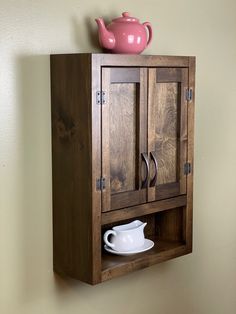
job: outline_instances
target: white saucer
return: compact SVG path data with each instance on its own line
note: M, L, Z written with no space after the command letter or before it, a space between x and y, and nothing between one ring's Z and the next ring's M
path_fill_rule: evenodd
M145 239L144 245L138 249L131 251L121 252L123 251L116 251L106 245L104 245L104 249L108 252L114 254L123 256L127 256L139 253L144 252L150 249L154 246L154 242L148 239Z

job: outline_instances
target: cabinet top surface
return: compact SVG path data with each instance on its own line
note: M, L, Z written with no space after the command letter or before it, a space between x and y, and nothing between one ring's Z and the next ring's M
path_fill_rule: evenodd
M122 56L123 57L137 57L141 58L152 57L165 57L163 58L170 57L174 58L176 57L180 58L191 57L196 57L194 56L188 56L170 55L159 55L153 54L155 55L143 54L124 54L106 53L102 53L96 52L98 53L65 53L59 54L61 53L55 54L51 54L54 55L83 55L99 57L114 57L114 58Z
M98 53L72 53L70 54L55 54L50 56L53 58L81 58L85 59L93 64L97 66L157 66L169 66L188 67L192 64L195 64L195 56L185 56L163 55L138 55L120 54Z

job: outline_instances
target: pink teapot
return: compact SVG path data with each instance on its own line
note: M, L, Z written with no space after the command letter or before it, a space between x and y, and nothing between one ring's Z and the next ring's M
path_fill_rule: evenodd
M152 39L152 28L150 23L148 22L141 24L137 18L131 17L128 12L124 12L121 17L115 19L108 25L106 27L102 18L95 19L96 23L97 21L99 36L99 41L101 46L115 53L132 54L138 54L142 52L150 43ZM148 29L148 37L147 34L146 29Z

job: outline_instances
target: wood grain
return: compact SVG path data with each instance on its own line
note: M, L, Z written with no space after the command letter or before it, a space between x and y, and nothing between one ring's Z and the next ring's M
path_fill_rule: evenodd
M193 182L194 109L195 91L195 57L94 54L51 55L52 135L53 204L53 259L54 269L58 274L68 276L91 284L95 284L172 258L192 252ZM127 257L118 256L107 254L103 249L102 234L106 229L123 222L131 221L137 218L148 222L145 232L145 236L154 240L155 244L154 248L147 252ZM159 164L163 161L164 167L158 175L157 186L141 189L141 184L144 177L144 164L141 158L141 153L147 153L150 162L149 185L154 174L154 164L150 157L150 152L154 152ZM106 91L106 105L97 105L97 91ZM96 181L103 176L107 179L104 191L97 190ZM186 176L183 172L183 166L186 161L190 162L192 171ZM190 102L185 99L186 91L189 87L193 89L193 97Z
M147 67L145 68L152 67L189 67L189 57L180 56L176 56L144 55L133 55L111 54L102 54L98 53L96 54L92 54L92 59L97 61L100 66L105 66L128 67Z
M146 267L164 260L171 254L172 258L180 255L187 254L189 251L184 237L183 226L185 226L185 222L184 220L186 216L184 215L185 207L179 207L171 209L139 217L140 220L149 224L145 228L145 237L154 241L154 247L147 252L124 257L125 256L115 256L104 251L102 259L102 281L107 280L113 277L126 273L127 270L131 271ZM123 221L123 223L128 223L128 221ZM111 228L112 224L108 227Z
M187 182L186 175L184 172L184 165L187 161L188 129L188 103L186 97L186 92L188 88L188 69L184 68L186 69L182 69L181 74L182 74L181 78L181 82L179 85L179 97L180 95L179 103L180 107L179 118L179 125L180 129L179 136L179 164L178 175L180 186L180 192L181 194L185 194L187 190Z
M136 164L137 160L137 142L136 131L138 126L136 122L137 120L137 104L136 93L137 89L136 84L132 83L124 84L111 84L110 89L110 111L109 115L110 121L110 135L109 133L110 141L110 170L111 174L110 179L111 189L111 193L116 193L135 190L137 186L137 176L136 172L137 168Z
M146 131L144 129L146 126L146 116L147 78L147 70L132 68L102 68L102 90L106 90L107 98L106 104L102 109L102 172L107 182L106 187L102 194L103 203L102 210L104 212L124 207L131 206L146 202L146 190L140 190L141 180L141 173L140 169L141 161L141 153L146 149L147 145ZM139 75L139 81L137 82L137 75ZM113 82L119 81L118 84Z
M154 93L153 97L156 98L155 109L155 115L153 116L156 122L155 129L155 146L156 158L158 163L158 167L157 186L163 184L169 183L178 181L176 176L177 172L178 155L177 146L177 133L178 121L177 108L178 88L177 83L158 83L156 86L156 93Z
M163 212L158 213L156 216L156 233L158 237L158 239L161 239L171 241L180 241L185 242L184 233L185 220L184 222L185 215L184 214L185 208L181 207L180 208L176 208Z
M93 158L92 151L91 106L91 59L89 55L76 55L72 56L51 56L51 77L52 111L52 156L53 178L53 246L54 268L55 272L66 274L74 278L82 280L86 282L93 283L100 281L101 275L100 269L101 259L95 257L94 244L92 243L97 242L94 235L93 229L99 230L100 226L100 214L96 213L96 221L94 218L94 212L92 208L92 195L93 191L92 184L92 162ZM94 271L98 274L93 277ZM83 76L83 80L79 79Z
M149 77L148 110L149 114L148 119L148 150L152 152L156 159L158 166L156 187L148 189L148 200L151 201L186 193L186 177L184 173L184 165L187 160L187 104L185 96L188 82L187 79L187 68L153 68L149 70ZM154 177L154 166L152 162L150 173L150 178ZM168 196L168 183L170 188Z
M188 127L187 125L188 131L188 160L191 164L192 169L190 173L187 178L187 198L186 219L186 237L187 245L190 251L192 251L192 243L193 235L192 237L193 227L193 187L194 165L194 121L195 99L195 77L196 65L196 61L195 57L189 57L189 68L188 83L190 88L192 88L193 92L192 100L188 104Z
M155 198L156 200L160 200L168 198L172 198L176 196L181 194L180 191L180 186L179 182L170 182L172 183L163 184L158 186L158 188L156 188Z
M109 118L110 110L110 95L109 91L110 87L110 68L102 68L101 70L102 72L101 91L104 91L106 94L106 105L102 105L102 125L101 123L102 132L101 130L102 136L102 165L101 163L102 171L102 176L105 180L105 188L102 192L102 211L109 211L111 208L111 197L110 174L110 120L110 116Z
M101 70L96 60L92 60L92 56L90 55L91 68L90 77L92 87L91 96L92 105L91 112L91 128L92 136L91 141L92 151L91 155L92 159L92 174L91 178L92 190L92 252L92 284L95 284L101 282L101 227L100 229L101 221L102 193L97 188L96 182L99 177L100 179L102 175L101 162L102 164L101 155L102 155L101 148L102 144L101 141L102 137L101 130L101 107L97 105L97 101L96 96L101 87Z
M164 67L166 68L158 68L156 79L156 82L163 83L168 83L172 82L174 83L183 81L182 80L182 76L183 68L168 68Z
M142 69L138 68L120 67L113 67L115 68L110 68L110 82L113 83L125 83L123 82L132 83L140 83L140 71L142 71Z
M155 244L152 249L146 252L134 255L128 256L115 256L104 252L102 259L102 282L131 272L137 270L168 260L180 256L190 253L188 249L184 243L175 241L166 241L160 240L155 237L151 237Z
M118 222L122 220L134 218L142 216L146 214L150 214L155 213L161 211L168 210L176 207L185 206L187 202L187 198L185 194L180 196L163 200L155 202L151 202L140 205L125 208L105 213L102 213L102 225L104 225L115 222Z

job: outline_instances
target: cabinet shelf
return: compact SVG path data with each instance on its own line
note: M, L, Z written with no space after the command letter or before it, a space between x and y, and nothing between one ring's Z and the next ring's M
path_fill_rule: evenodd
M153 248L145 252L128 256L122 256L114 255L105 251L103 248L102 253L102 281L128 272L134 270L149 266L163 261L172 258L191 252L191 246L186 241L186 236L185 232L186 224L186 206L176 207L143 215L139 219L144 222L148 222L144 232L146 238L151 240L155 243ZM102 227L102 234L108 229L112 227L115 222L113 224ZM124 223L130 222L129 220L125 220Z
M132 271L144 268L167 260L190 253L191 249L188 248L184 242L180 241L170 241L160 240L157 235L148 237L154 242L154 246L151 250L141 253L129 256L118 256L103 252L102 257L102 282L107 280L118 276L123 275Z
M195 64L195 57L104 54L72 54L50 55L51 75L52 150L53 208L53 266L55 272L93 285L150 265L174 258L191 252L192 248L193 146ZM147 239L153 239L155 246L148 251L127 257L108 254L104 250L103 236L105 231L116 225L129 222L136 219L147 222L144 232Z

